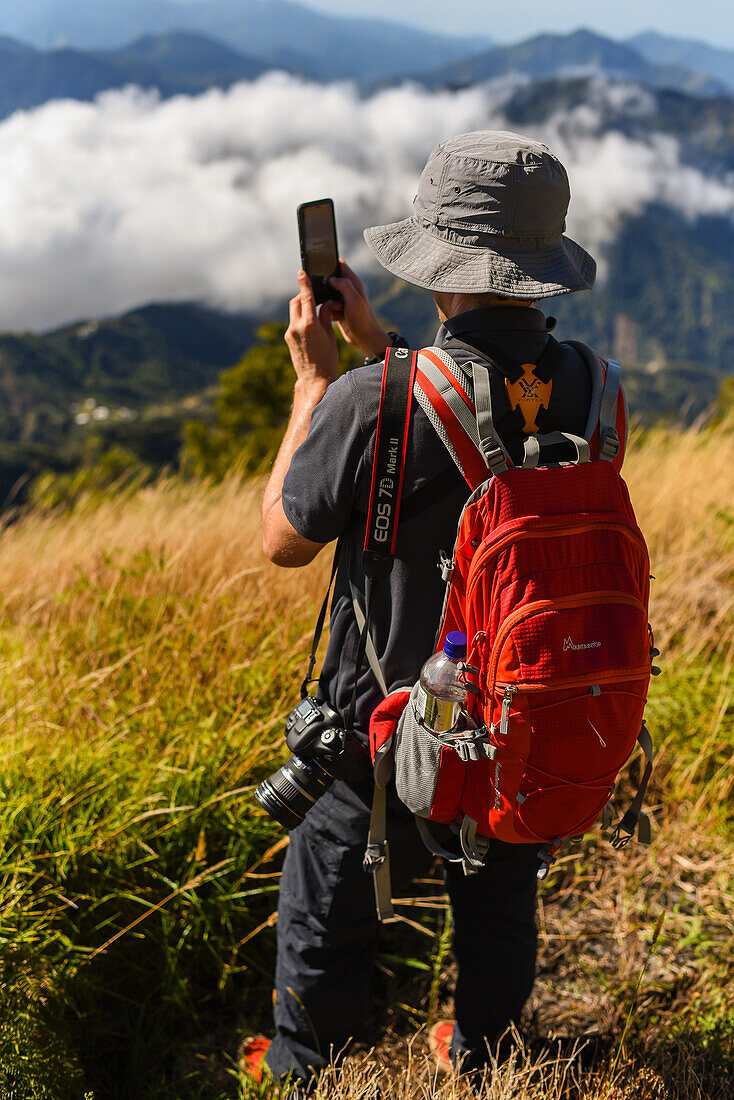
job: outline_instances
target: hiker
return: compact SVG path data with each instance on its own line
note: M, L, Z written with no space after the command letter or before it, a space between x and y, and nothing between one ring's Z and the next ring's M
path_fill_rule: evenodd
M455 136L432 151L420 180L411 218L365 230L365 241L388 272L432 293L440 322L434 345L449 352L465 394L472 393L471 358L484 353L490 361L491 398L496 431L513 464L522 464L527 431L585 433L592 394L591 374L579 351L550 337L555 321L536 307L535 301L592 288L596 263L579 245L563 235L570 192L565 168L543 144L510 132L484 131ZM318 315L307 276L300 271L286 338L297 377L292 415L263 498L263 548L272 562L293 568L308 564L328 542L341 538L327 652L317 695L343 716L351 704L360 626L353 605L366 606L362 554L385 348L405 342L380 326L358 277L342 261L341 276L332 280L344 307L326 302ZM291 833L280 885L274 1040L253 1040L244 1051L253 1071L262 1057L276 1079L288 1073L305 1080L339 1054L363 1026L378 937L372 882L362 867L374 788L368 762L361 777L335 780ZM480 1070L511 1023L517 1024L535 980L538 844L508 844L492 838L482 870L467 877L456 863L446 864L445 877L453 915L453 949L458 967L454 1018L433 1028L433 1045L440 1061ZM395 562L389 578L375 590L369 633L388 689L411 686L432 649L444 593L438 552L452 547L467 488L420 399L412 404ZM391 787L388 792L388 834L395 894L431 863L410 814ZM370 716L383 697L371 666L365 661L358 674L354 728L357 739L366 744ZM336 320L347 340L368 356L365 365L337 379ZM516 385L523 364L536 364L548 349L545 378L530 395ZM559 443L553 461L564 461L566 444Z

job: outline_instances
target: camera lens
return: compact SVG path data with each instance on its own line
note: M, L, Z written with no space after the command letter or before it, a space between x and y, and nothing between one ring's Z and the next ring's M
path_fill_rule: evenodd
M262 782L255 792L255 797L261 806L276 820L289 830L299 825L308 810L333 782L333 776L316 760L306 760L294 755L268 779Z

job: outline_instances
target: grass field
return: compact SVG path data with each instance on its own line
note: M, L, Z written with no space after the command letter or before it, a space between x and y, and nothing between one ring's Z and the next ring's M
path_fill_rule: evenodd
M2 701L0 832L0 1098L123 1100L267 1097L274 1090L249 1086L236 1067L241 1036L268 1027L279 862L286 841L252 801L253 786L285 757L282 720L294 702L328 561L291 574L272 567L259 554L258 485L231 479L218 487L173 481L88 502L71 513L30 516L4 531L0 543L0 670ZM626 473L655 572L652 613L664 673L653 682L648 721L660 753L649 801L655 834L653 847L617 853L596 833L562 859L541 893L539 978L527 1021L531 1046L497 1074L486 1094L496 1100L722 1099L731 1095L734 1052L734 904L731 845L734 720L734 434L656 429L635 440ZM399 908L403 921L387 930L376 978L374 1016L341 1081L322 1080L318 1095L354 1100L382 1093L402 1098L469 1096L462 1081L435 1081L425 1060L424 1025L450 1008L452 968L445 901L436 880ZM568 1044L592 1034L600 1054L592 1068ZM546 1036L564 1039L562 1048L541 1049Z

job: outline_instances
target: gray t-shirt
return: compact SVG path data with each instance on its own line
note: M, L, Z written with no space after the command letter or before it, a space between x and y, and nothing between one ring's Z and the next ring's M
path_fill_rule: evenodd
M344 534L330 617L330 636L317 694L342 714L347 712L352 694L359 633L350 592L350 579L364 610L365 579L361 564L382 373L382 361L352 370L332 384L313 413L308 437L295 453L284 481L282 497L285 515L299 534L314 542L329 543ZM412 685L433 648L445 587L438 568L439 550L453 551L458 517L470 491L418 402L413 401L402 496L405 508L413 494L430 484L420 497L422 507L399 524L394 565L390 577L374 586L371 634L388 689ZM519 363L536 363L550 340L545 315L531 307L497 306L464 313L440 326L434 344L447 349L459 366L470 359L470 352L451 343L453 337L477 349L489 344ZM591 399L591 380L587 364L575 350L561 343L543 432L562 430L583 436ZM522 431L507 395L503 374L491 370L492 402L496 429L514 462L522 458ZM366 738L370 715L382 696L366 660L360 672L355 727L357 734Z

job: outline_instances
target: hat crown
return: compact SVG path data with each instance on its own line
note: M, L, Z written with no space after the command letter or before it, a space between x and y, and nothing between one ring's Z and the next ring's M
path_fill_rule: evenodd
M568 178L564 167L545 145L532 139L506 131L476 131L457 136L438 145L431 154L421 176L414 204L416 216L429 224L500 235L518 240L560 240L563 234L570 195Z

